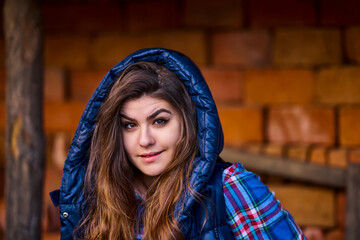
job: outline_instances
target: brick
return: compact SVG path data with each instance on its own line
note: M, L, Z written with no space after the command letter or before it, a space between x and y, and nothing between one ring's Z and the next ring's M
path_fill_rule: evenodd
M337 26L352 25L356 25L360 24L360 17L359 15L360 5L359 1L355 0L320 0L321 13L320 18L322 26Z
M44 51L45 65L48 67L56 67L79 68L85 68L89 63L89 57L90 41L89 37L85 35L73 34L50 34L45 36L45 44Z
M6 57L5 48L5 42L3 37L0 37L0 66L1 68L5 68L5 61ZM2 24L1 26L3 26Z
M342 229L345 229L346 223L346 213L347 205L346 192L344 191L339 191L336 195L336 210L337 226Z
M260 143L247 143L249 144L244 144L242 147L243 150L249 153L257 154L261 154L263 150L263 145Z
M110 68L120 61L128 55L139 49L151 47L160 47L167 48L179 51L191 58L194 62L200 66L206 64L206 51L205 46L206 38L204 32L193 30L189 30L187 31L183 31L151 32L143 34L136 33L124 34L103 34L96 37L93 42L91 50L91 61L94 66L100 68L105 67Z
M243 91L244 79L243 74L240 70L235 70L219 68L211 68L201 68L202 73L205 79L208 84L214 98L216 102L240 102L243 98Z
M308 104L312 102L314 87L314 75L312 71L300 69L268 69L264 70L247 70L245 73L245 102L249 104L259 104L263 105L272 104Z
M327 147L323 146L316 146L312 148L311 147L309 159L310 163L322 165L325 165L327 162L327 154L328 150Z
M5 156L6 152L5 151L5 131L1 130L0 131L0 172L5 166ZM0 177L0 182L4 183L3 182L2 179ZM0 192L0 198L1 196L1 191ZM0 175L1 177L1 172ZM1 189L1 185L0 188Z
M4 198L0 198L0 235L1 233L1 232L5 232L6 218L6 209L5 200Z
M345 233L343 229L334 229L336 230L332 230L327 233L325 237L325 240L344 240L345 238Z
M51 150L51 166L59 170L62 170L64 166L64 163L66 159L71 142L71 138L69 133L64 132L55 132L53 136Z
M60 231L60 215L59 208L54 206L48 194L50 192L60 188L62 177L62 171L58 169L53 168L52 166L47 166L44 173L44 180L43 203L43 207L42 230L45 231Z
M66 96L66 75L64 70L59 68L47 68L46 70L45 68L44 85L44 93L45 101L61 101L65 100Z
M287 107L274 107L269 109L269 113L267 127L267 133L269 141L276 143L318 144L329 146L333 145L335 140L335 118L333 109L324 107L314 107L291 106Z
M358 148L356 149L351 149L349 152L349 162L354 163L360 164L360 149Z
M5 129L6 115L6 110L5 101L0 101L0 129L3 130Z
M344 107L340 109L339 114L339 141L341 146L354 146L352 147L360 146L360 123L359 125L360 119L360 108Z
M3 101L5 100L6 83L5 69L0 69L0 100Z
M44 24L45 32L50 32L54 33L58 32L77 33L93 33L101 31L117 31L125 29L125 8L121 4L101 1L97 3L93 2L83 2L75 3L69 2L58 4L43 4L43 10Z
M330 190L326 188L304 186L302 185L289 184L287 185L269 185L270 190L275 192L275 197L280 201L284 208L290 212L294 219L297 224L305 227L309 226L330 227L335 227L335 194L334 190Z
M270 51L271 45L270 40L270 36L268 32L259 30L255 30L251 31L243 31L223 32L219 32L212 35L211 47L212 55L212 62L216 65L231 65L249 67L261 67L269 65L270 61Z
M131 31L141 31L161 29L165 29L176 28L180 27L181 23L180 10L179 12L180 7L178 1L172 0L159 0L155 1L129 1L127 5L128 26ZM148 10L151 9L151 11Z
M286 154L288 158L294 160L302 162L306 162L308 158L309 152L309 146L307 145L291 145L287 147L287 154Z
M262 113L261 109L257 108L249 108L237 106L219 106L219 112L220 118L222 125L224 134L225 144L231 146L240 146L245 143L254 142L260 142L263 140L262 125Z
M335 68L330 68L321 70L315 79L315 99L316 103L335 104L360 104L360 67L337 67Z
M283 66L315 66L333 64L340 64L342 59L340 30L324 29L304 29L300 30L296 29L281 29L276 31L275 30L274 49L274 58L273 60L276 65Z
M241 1L235 0L225 0L221 1L213 0L199 0L195 1L189 0L185 0L184 13L184 21L186 26L193 27L202 27L215 28L222 27L237 28L242 25L242 6Z
M304 229L303 232L307 239L312 240L324 240L324 234L323 230L319 227L309 226Z
M86 106L82 103L76 102L50 102L45 104L44 109L44 127L46 132L60 132L62 131L70 133L74 133L76 129L79 122L81 116Z
M345 45L346 55L348 59L349 59L351 63L360 63L360 44L358 40L359 38L360 40L360 27L350 27L345 30Z
M101 70L99 69L97 70L93 69L89 70L74 70L70 71L70 79L69 83L70 87L70 99L78 101L88 101L105 75L106 75L107 71L106 69Z
M330 149L329 151L328 164L333 167L341 168L345 169L347 167L348 151L347 149Z
M47 232L43 233L43 239L46 240L57 240L61 238L61 236L60 232Z
M263 0L258 0L256 1L247 1L248 9L247 9L249 25L253 27L270 27L305 26L312 26L316 24L316 15L314 6L314 2L310 0L301 1L295 0L275 0L271 1Z
M266 144L264 147L264 154L272 156L283 157L284 157L284 145L280 144L275 144L269 143L271 144Z

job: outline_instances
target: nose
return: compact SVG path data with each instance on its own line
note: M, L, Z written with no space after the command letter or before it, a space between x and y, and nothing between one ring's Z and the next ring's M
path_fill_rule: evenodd
M141 129L139 143L140 146L145 148L150 146L154 144L155 143L155 139L151 130L149 127L145 127Z

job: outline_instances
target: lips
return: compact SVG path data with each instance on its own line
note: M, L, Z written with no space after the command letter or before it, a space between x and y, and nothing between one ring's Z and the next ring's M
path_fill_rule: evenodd
M161 155L162 151L158 152L155 152L147 153L139 155L144 162L150 163L156 161L159 157Z

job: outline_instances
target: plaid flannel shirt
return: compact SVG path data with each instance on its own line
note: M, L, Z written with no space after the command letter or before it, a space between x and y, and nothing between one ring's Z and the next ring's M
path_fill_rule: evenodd
M236 163L224 170L223 175L223 188L228 219L227 221L232 230L235 239L253 240L262 239L269 239L300 240L305 239L305 237L288 212L283 209L279 201L275 198L273 193L269 191L268 187L261 182L259 177L253 173L246 171L241 164Z
M227 221L233 233L234 239L249 240L305 240L305 237L288 212L282 208L280 203L266 185L262 184L258 176L253 173L246 171L241 164L236 163L224 170L223 175L223 187L226 209L228 218ZM136 236L136 239L142 239L143 233L143 227Z

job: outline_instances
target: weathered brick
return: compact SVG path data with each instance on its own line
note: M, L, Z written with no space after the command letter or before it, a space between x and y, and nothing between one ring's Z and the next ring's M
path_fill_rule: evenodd
M285 209L289 211L297 224L305 227L308 226L331 227L335 226L335 194L334 190L330 190L326 188L302 186L303 185L295 185L292 184L288 185L269 185L270 190L274 191L276 196L280 201Z
M341 50L341 38L339 30L325 29L304 29L300 30L296 29L280 29L275 32L274 49L274 64L282 66L313 66L333 64L340 64L342 59Z
M290 143L313 144L323 144L329 146L334 145L335 135L335 118L333 109L322 107L314 107L290 106L288 107L272 107L269 111L267 130L268 138L270 142L279 143Z
M81 116L86 106L82 103L76 102L49 102L44 105L44 127L47 132L57 132L62 131L67 132L73 134L75 131L79 122Z
M49 197L48 193L55 190L60 188L62 177L62 170L55 168L51 166L47 166L45 170L44 177L43 206L43 210L42 227L43 231L60 231L60 213L58 209L52 203Z
M68 150L70 148L71 140L71 135L65 132L57 132L53 134L53 138L51 142L52 143L51 150L51 165L55 168L59 170L63 170L65 160L67 156Z
M345 169L347 166L348 154L348 150L346 149L330 149L329 151L328 160L328 164L331 166Z
M5 131L1 130L0 131L0 172L5 166ZM2 196L0 190L0 197ZM2 180L1 178L0 176L0 180ZM2 182L4 181L0 181L1 182ZM0 188L1 190L1 185ZM1 176L1 172L0 174Z
M5 69L0 69L0 101L4 101L5 99L6 84Z
M241 101L243 98L243 83L244 81L243 72L236 70L227 69L221 68L202 68L201 70L204 77L209 86L209 87L216 102L232 102Z
M337 26L352 25L356 25L360 24L360 17L359 12L360 8L360 4L358 0L320 0L321 13L320 18L321 16L321 24L325 26Z
M261 27L275 27L294 26L315 25L316 21L316 18L314 6L314 2L310 0L301 1L295 0L274 0L270 1L264 0L258 0L256 1L247 1L248 8L247 11L248 15L248 19L250 26Z
M327 233L325 237L325 240L344 240L345 238L345 233L343 229L337 228L339 229L332 230Z
M330 68L321 70L315 79L315 100L317 103L334 104L349 104L360 103L360 67L338 67L336 68Z
M128 1L127 6L128 26L131 31L138 31L175 28L179 27L181 24L180 19L181 21L180 13L179 8L180 10L179 2L175 0L159 0L155 1ZM151 9L151 11L148 10Z
M193 30L183 31L150 32L142 34L138 33L124 34L104 34L100 35L94 39L91 50L91 61L93 65L100 68L105 67L109 68L113 66L129 54L141 48L154 47L158 47L167 48L179 51L191 58L197 65L205 65L206 61L206 53L205 44L206 40L204 32Z
M264 147L264 153L267 155L280 157L284 157L284 151L285 153L284 147L285 149L284 145L280 144L276 144L270 143L271 144L266 144Z
M200 0L194 1L190 0L186 0L184 10L184 21L187 26L194 27L231 27L236 28L242 26L242 8L241 1L235 0L225 0L221 1L213 0Z
M303 162L306 162L308 158L309 152L309 146L307 145L291 145L287 147L287 152L286 156L290 159Z
M259 154L262 153L263 149L263 145L260 143L247 143L249 144L244 144L242 147L243 150L247 152L255 154Z
M349 152L349 162L353 163L357 163L360 164L360 148L355 148L357 149L351 149Z
M319 228L321 227L310 226L303 229L303 232L307 239L312 240L324 240L324 234L323 229Z
M249 70L245 72L245 102L249 104L259 104L263 105L270 104L308 104L312 102L314 87L314 75L312 71L299 69L268 69L264 70Z
M232 106L219 106L219 113L224 133L225 144L233 146L239 146L245 143L252 142L260 142L263 140L262 125L262 113L261 109L257 108L251 108Z
M360 119L360 108L356 107L344 107L340 109L339 114L339 137L340 145L343 146L360 146L360 123L359 125Z
M5 42L3 37L0 37L0 66L1 68L5 68L5 61L6 57L5 50ZM3 26L2 24L1 26Z
M65 75L66 75L64 70L59 68L47 68L46 70L45 68L44 85L44 96L46 101L61 101L65 100L66 94L66 79Z
M0 101L0 129L3 130L5 129L6 115L6 110L5 101Z
M106 69L100 70L90 69L92 70L87 69L89 70L76 70L70 71L70 99L78 101L88 101L103 78L107 72L107 70Z
M102 2L83 2L73 3L67 0L65 3L55 4L44 4L43 7L44 27L46 32L88 33L92 33L102 31L115 31L123 30L125 26L125 8L121 4L101 1Z
M83 68L89 65L90 39L87 35L71 34L52 34L45 36L45 48L44 46L45 65L48 67L58 67L79 68Z
M358 41L360 38L360 27L351 27L345 30L345 48L347 57L350 61L351 62L356 63L360 63L360 42Z
M3 232L5 232L6 218L6 211L5 200L4 198L0 198L0 233Z
M270 36L268 32L259 30L254 30L252 31L221 32L216 33L212 35L211 47L212 55L212 62L217 65L236 65L248 67L261 67L269 65L270 59L270 51L271 45L270 40Z
M327 156L328 148L324 146L316 146L312 148L311 147L309 159L310 163L312 163L321 165L325 165L327 162Z
M346 223L346 213L347 205L346 192L344 191L339 191L336 195L336 212L337 226L342 229L345 229Z

